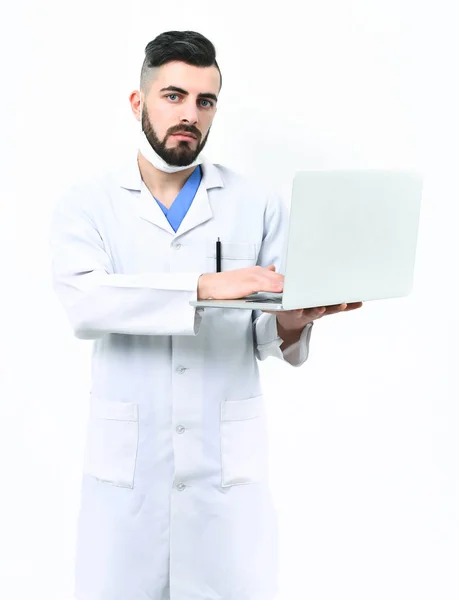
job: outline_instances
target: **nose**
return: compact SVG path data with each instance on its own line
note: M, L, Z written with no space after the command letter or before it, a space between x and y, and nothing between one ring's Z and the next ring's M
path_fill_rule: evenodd
M185 122L189 125L195 125L198 121L198 109L194 101L185 102L182 106L181 121L183 124Z

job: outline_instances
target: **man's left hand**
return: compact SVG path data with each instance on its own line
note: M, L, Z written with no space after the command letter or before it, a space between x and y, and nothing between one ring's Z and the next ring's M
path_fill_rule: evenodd
M299 339L301 332L308 323L327 315L354 310L360 308L363 304L362 302L346 303L324 307L319 307L304 309L299 309L283 311L274 311L262 310L264 312L276 315L279 335L284 341L281 347L282 350Z

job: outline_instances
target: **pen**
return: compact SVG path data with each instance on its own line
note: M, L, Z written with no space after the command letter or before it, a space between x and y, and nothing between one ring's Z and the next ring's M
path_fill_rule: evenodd
M221 272L221 244L220 239L219 237L216 243L216 272Z

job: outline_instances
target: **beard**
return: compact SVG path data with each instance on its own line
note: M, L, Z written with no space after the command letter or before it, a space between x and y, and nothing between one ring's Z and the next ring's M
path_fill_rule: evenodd
M165 135L164 139L161 141L157 135L144 108L142 111L142 126L145 136L155 152L168 164L172 166L187 166L193 163L204 147L207 141L211 127L206 136L202 142L197 144L196 149L193 149L190 142L183 140L178 141L177 145L171 148L166 147L167 140L170 136L179 131L187 132L195 135L199 141L199 133L195 129L191 129L185 125L176 127L171 131Z

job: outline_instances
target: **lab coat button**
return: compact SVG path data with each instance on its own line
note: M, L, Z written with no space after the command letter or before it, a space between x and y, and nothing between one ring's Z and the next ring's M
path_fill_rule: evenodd
M182 366L178 366L180 367L177 367L176 372L180 374L183 374L185 372L186 368Z
M185 488L186 487L185 484L181 483L180 482L177 486L177 488L179 491L183 491Z
M178 425L180 426L177 426L176 431L180 434L181 434L185 431L185 427L181 426L183 425Z
M181 248L181 244L177 243L179 244L176 244L173 246L175 250L179 250Z

